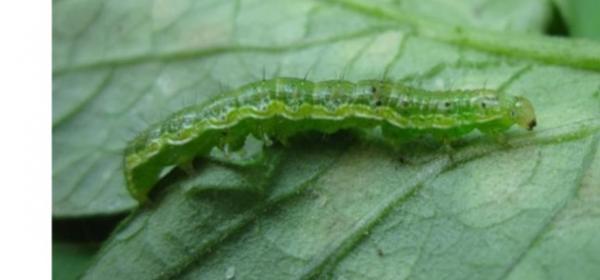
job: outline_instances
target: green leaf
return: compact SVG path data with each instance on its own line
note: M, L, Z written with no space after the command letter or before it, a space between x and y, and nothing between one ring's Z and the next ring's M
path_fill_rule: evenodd
M553 0L564 19L571 35L575 37L587 38L591 39L600 40L600 19L597 15L600 10L600 2L595 0Z
M200 102L264 76L309 77L312 81L343 78L352 80L387 77L430 89L493 88L530 98L535 106L539 125L533 133L516 129L508 132L509 146L502 146L476 134L457 144L451 155L423 142L398 153L372 143L347 142L343 134L281 148L270 181L254 168L241 170L206 160L194 177L167 175L149 203L138 207L103 246L84 278L101 279L207 278L246 279L318 278L355 279L449 278L588 279L600 274L600 241L595 237L600 227L600 141L600 44L588 41L541 36L551 9L544 1L500 1L482 5L476 0L453 5L446 1L364 1L352 0L308 1L62 1L54 2L53 215L57 217L84 217L132 210L137 206L125 190L121 166L123 147L135 132L190 103ZM259 192L250 187L265 184Z
M62 279L60 280L76 279L80 278L85 271L92 260L93 256L98 251L98 246L96 245L81 243L62 242L54 242L52 246L52 279Z

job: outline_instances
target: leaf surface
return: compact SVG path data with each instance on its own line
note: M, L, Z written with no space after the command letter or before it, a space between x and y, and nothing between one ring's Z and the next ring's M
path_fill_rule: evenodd
M587 38L596 40L600 40L600 29L597 28L600 24L600 18L596 16L598 11L600 10L600 2L592 0L575 0L571 1L561 0L553 0L557 8L564 20L570 34L574 37Z
M80 278L87 268L92 260L94 255L98 249L96 245L92 244L72 242L56 241L52 245L52 278L65 280L70 279L76 279Z

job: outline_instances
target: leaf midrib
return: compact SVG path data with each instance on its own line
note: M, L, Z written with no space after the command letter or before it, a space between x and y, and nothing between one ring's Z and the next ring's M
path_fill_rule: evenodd
M403 11L396 7L384 7L380 5L366 4L362 1L352 0L325 0L351 10L372 17L389 19L412 26L417 35L452 44L471 48L486 52L519 58L529 59L545 63L568 66L576 68L595 70L600 70L600 44L589 40L541 36L534 36L530 34L512 33L502 32L468 26L449 26L436 20L422 16L418 17ZM544 52L539 52L540 48L544 48Z

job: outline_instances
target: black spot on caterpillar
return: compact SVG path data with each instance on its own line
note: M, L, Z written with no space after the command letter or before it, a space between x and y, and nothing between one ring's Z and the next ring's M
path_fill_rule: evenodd
M299 133L310 131L331 133L344 129L370 129L380 127L386 140L398 143L419 135L428 134L446 140L457 138L475 129L487 134L499 134L515 124L530 130L536 125L535 113L531 103L523 97L507 95L488 89L436 92L415 88L387 81L366 80L355 83L343 80L315 82L294 78L277 78L251 83L210 102L185 108L149 128L131 141L125 151L124 168L128 189L136 199L143 201L150 190L159 179L164 168L175 165L183 166L195 157L208 154L213 147L226 147L231 150L239 149L250 133L260 140L267 136L283 141Z

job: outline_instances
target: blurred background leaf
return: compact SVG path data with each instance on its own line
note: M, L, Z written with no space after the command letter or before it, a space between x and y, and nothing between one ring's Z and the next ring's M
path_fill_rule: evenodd
M600 18L598 15L600 12L600 1L592 0L553 0L561 14L564 18L570 34L574 37L594 39L595 40L600 40Z
M52 243L52 279L76 279L82 276L84 272L92 260L93 256L98 249L98 245L87 244L76 242L77 243L57 242Z

